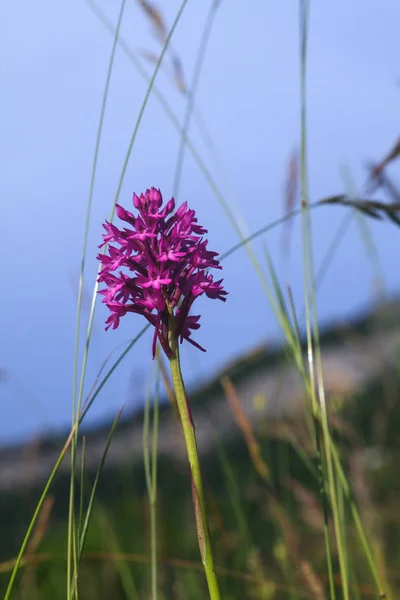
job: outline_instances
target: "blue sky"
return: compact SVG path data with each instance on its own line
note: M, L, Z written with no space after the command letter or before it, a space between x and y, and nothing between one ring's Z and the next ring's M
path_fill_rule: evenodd
M112 38L85 2L39 2L3 3L0 9L0 75L2 104L0 146L0 210L3 240L0 365L8 377L0 386L0 444L52 427L68 426L70 416L76 296L92 158ZM194 122L189 136L233 206L237 203L249 232L284 214L283 191L288 158L299 139L299 66L298 9L293 1L267 2L259 0L246 4L221 0L195 98L224 167L224 177L209 154ZM398 44L399 3L394 0L380 3L339 0L334 3L311 3L308 79L308 105L310 192L312 200L343 191L343 169L349 169L359 190L365 181L364 161L381 158L395 141L399 127ZM245 350L279 336L279 330L246 254L242 251L225 261L224 280L230 293L227 303L202 303L202 326L196 338L208 351L206 355L190 348L182 353L186 378L192 385ZM97 268L95 257L101 238L101 222L108 217L130 137L147 88L121 49L117 52L98 165L88 249L86 288L90 300ZM150 98L122 187L120 203L129 205L133 191L139 192L155 184L168 198L171 194L179 137L155 98ZM319 312L323 321L352 314L373 300L372 271L355 224L350 229L319 292ZM92 421L114 413L124 402L130 410L144 396L150 359L150 336L141 341L98 398L89 417ZM187 152L178 203L187 199L209 231L210 247L223 252L238 240L193 158ZM290 259L281 256L281 228L253 245L262 262L264 243L268 243L283 283L290 282L300 311L302 304L301 249L300 221L293 222ZM210 3L189 0L172 42L182 62L189 82ZM104 358L118 345L134 336L144 324L140 318L127 318L116 332L104 332L105 309L98 305L86 380L89 389ZM397 292L400 284L398 263L399 232L391 224L369 223L379 253L388 292ZM127 2L121 34L134 52L159 52L159 45L137 2ZM343 209L326 207L313 213L315 255L318 266L345 213ZM156 83L182 121L185 101L163 70ZM120 4L112 0L98 4L115 24ZM162 4L169 27L181 3L171 0ZM89 315L84 311L82 334ZM144 62L149 74L153 66Z

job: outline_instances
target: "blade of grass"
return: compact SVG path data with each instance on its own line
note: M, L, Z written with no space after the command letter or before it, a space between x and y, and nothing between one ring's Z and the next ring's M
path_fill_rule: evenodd
M152 578L153 600L157 600L157 527L157 470L158 448L159 405L160 396L159 392L160 376L159 370L158 369L156 379L156 388L154 396L153 411L152 453L152 470L151 489L152 493L151 498L151 540L152 562Z
M68 449L71 444L76 426L73 427L60 454L50 475L46 483L35 510L23 541L12 572L4 600L8 600L12 591L18 569L20 565L28 543L38 517L41 511L49 490ZM92 404L112 374L118 366L127 355L134 345L149 327L148 324L130 343L128 346L118 358L109 370L83 410L79 419L79 424L81 424Z
M101 459L95 478L90 496L86 513L79 542L78 565L80 564L82 557L83 550L86 538L96 493L98 485L103 469L112 438L114 434L122 413L123 406L118 412L114 420L103 451Z
M300 94L301 112L300 116L301 124L300 175L302 218L302 253L306 324L307 349L312 409L315 425L315 437L318 465L320 473L320 492L323 505L326 555L328 569L330 594L332 600L336 598L333 574L327 515L328 510L325 492L325 471L321 454L320 431L319 424L317 419L318 411L315 389L315 374L313 340L313 335L311 321L311 310L315 307L315 303L310 307L310 283L313 279L313 269L310 214L306 209L309 204L307 162L307 133L306 110L306 81L308 30L309 12L310 8L308 0L300 0ZM349 600L347 577L343 556L342 542L339 527L332 467L329 444L325 435L325 458L327 465L333 508L335 528L341 575L342 575L344 600ZM323 384L319 386L322 418L326 434L327 428L326 409L324 401ZM318 328L318 324L314 322L314 329ZM315 300L315 293L312 298Z
M81 562L83 549L86 539L89 523L93 508L94 501L101 474L103 470L108 451L114 434L123 410L122 407L118 412L113 423L104 448L99 467L97 471L91 493L89 499L88 506L81 530L81 531L74 529L74 532L80 533L79 537L77 536L78 551L77 552L75 569L70 589L71 599L75 596L78 597L78 577L79 567Z
M11 594L18 570L21 564L22 559L28 544L31 535L34 529L37 519L40 514L51 485L60 466L71 443L74 433L74 427L70 433L57 461L44 488L26 533L16 560L15 561L5 595L3 600L9 600Z
M82 559L83 548L84 548L91 515L92 515L94 500L96 496L97 487L100 480L100 477L103 470L109 448L123 410L122 407L118 412L111 427L106 443L95 478L89 500L85 518L82 527L79 538L77 540L78 549L77 552L75 569L71 586L70 598L72 600L74 596L78 599L78 589L79 569Z
M315 411L317 410L315 397L312 392L313 386L310 376L306 374L304 366L298 322L296 316L293 300L289 292L290 305L293 317L293 330L278 279L277 275L270 257L266 252L267 263L274 289L288 328L291 332L291 340L288 340L293 356L301 374L306 383L306 387L313 406L313 414L314 430L316 446L316 452L319 486L321 502L323 508L324 524L324 538L326 550L326 556L329 576L331 597L334 598L333 567L330 546L328 521L329 523L329 508L325 488L324 468L321 447L319 428L319 422ZM305 416L310 432L312 432L312 426L307 417L307 410ZM303 453L298 453L301 458Z
M339 458L333 447L335 466L339 474L339 478L347 499L348 499L353 520L369 565L372 574L377 587L380 592L381 597L387 597L383 591L384 587L373 559L372 550L364 532L357 508L355 503L352 499L350 490L347 483ZM349 216L347 214L344 221L339 228L338 232L327 251L325 256L322 260L316 278L316 285L318 288L334 255L334 251L341 241L348 226L354 217L354 211ZM293 300L291 299L293 322L298 322L295 316ZM305 379L306 387L310 385L304 372L302 377ZM325 523L327 523L327 509L325 506ZM302 450L296 445L296 451ZM299 332L298 324L295 329ZM303 452L298 452L301 457ZM326 536L327 534L327 525L326 527ZM300 337L298 332L297 337Z
M149 502L150 514L150 524L151 562L151 580L152 600L157 600L158 595L157 574L157 531L156 527L157 507L157 458L159 407L159 390L158 390L160 374L158 362L157 366L156 383L156 389L153 395L153 389L154 382L151 376L146 397L144 413L143 438L143 455L146 484ZM150 418L151 414L151 399L153 397L153 416L152 439L152 452L150 461L149 446ZM159 359L159 346L156 353Z
M366 537L356 505L352 497L350 488L342 467L337 449L328 428L325 426L323 431L324 435L324 444L328 449L337 473L337 475L350 506L352 516L361 544L366 556L379 593L381 598L387 598L382 582L375 566L371 548ZM315 279L311 277L311 296L313 305L313 313L316 349L317 369L319 384L319 392L324 400L324 394L322 378L322 369L320 349L318 329L316 322L315 297L316 298ZM311 254L312 259L312 248L310 245ZM381 203L377 203L381 209ZM324 426L324 420L322 417L322 423Z
M151 400L154 381L152 376L150 376L148 384L144 407L143 420L143 460L147 491L149 496L149 500L151 501L151 468L150 464L149 441L150 424L151 408Z
M150 327L148 323L139 333L128 345L111 367L96 389L93 394L89 396L87 401L82 408L79 420L79 424L81 424L96 398L111 376L122 361L128 354L137 342L142 336Z
M301 208L292 211L260 228L250 235L244 238L220 255L219 260L224 260L230 256L235 253L243 247L255 240L264 234L272 230L276 227L281 225L293 218L302 215L302 209ZM312 210L320 206L319 202L314 202L308 206L307 210Z
M86 436L83 436L82 441L81 469L80 486L80 504L79 511L78 534L78 539L80 539L81 535L83 522L84 500L85 476L86 449Z
M119 35L125 8L126 0L122 0L121 3L107 71L97 132L97 135L93 159L89 193L87 204L79 283L77 312L75 332L75 341L73 371L72 412L72 426L77 425L71 447L71 467L68 532L67 583L67 598L71 597L71 591L68 586L70 581L74 579L72 571L72 553L76 554L76 549L72 547L73 543L72 536L75 499L74 487L75 475L76 449L79 431L79 421L78 417L80 410L80 395L77 408L77 381L79 338L85 265L92 204L96 172L104 119L117 45ZM76 575L76 558L73 571Z

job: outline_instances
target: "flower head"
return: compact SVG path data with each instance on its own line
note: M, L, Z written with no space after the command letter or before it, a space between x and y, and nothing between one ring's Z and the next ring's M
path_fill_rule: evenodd
M139 196L133 195L133 204L138 212L137 216L117 204L116 209L118 217L128 225L121 229L108 222L104 223L103 245L109 243L108 254L100 253L98 257L102 264L98 281L105 284L105 288L99 291L111 313L106 322L106 329L118 327L120 318L129 312L141 314L155 327L153 342L153 358L158 338L167 355L171 355L170 339L171 333L181 342L185 339L200 349L205 350L191 338L191 332L198 329L200 316L189 315L193 302L201 295L226 301L227 292L223 291L222 280L215 281L207 269L221 269L216 253L207 249L207 242L202 236L208 232L197 223L195 211L188 208L187 203L182 204L174 213L175 203L173 198L163 207L163 199L160 190L152 188Z

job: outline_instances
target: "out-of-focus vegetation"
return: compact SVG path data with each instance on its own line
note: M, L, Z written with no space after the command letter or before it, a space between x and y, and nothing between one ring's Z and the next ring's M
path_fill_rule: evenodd
M316 455L306 418L298 411L292 418L273 420L265 417L254 426L246 416L238 397L234 403L226 397L227 418L234 419L236 432L229 441L216 437L211 450L202 457L211 529L223 598L325 598L328 585ZM382 575L394 592L400 585L400 513L398 509L399 482L398 478L400 409L398 373L393 365L374 380L363 393L346 398L339 396L329 398L334 437L365 527L371 540ZM118 467L104 470L97 493L80 573L80 593L82 598L149 598L150 558L149 507L143 464L139 456L133 462L128 455ZM158 461L157 534L159 587L161 598L205 598L207 591L198 552L187 466L180 460L161 456ZM65 594L65 533L69 495L69 479L64 475L57 479L42 511L19 575L16 598L63 598ZM21 493L2 494L1 509L0 576L1 590L5 589L13 557L17 552L41 490L33 485ZM229 395L242 383L285 360L283 350L258 351L227 368L220 378L193 394L192 401L202 407L212 421L213 404L208 400L219 389ZM353 597L376 598L376 592L347 507L344 514ZM387 332L398 326L391 311L381 310L354 323L347 330L332 328L322 335L322 346L340 348L347 335L369 340L372 331ZM89 450L91 437L107 437L106 427L87 433ZM94 473L87 473L84 493L88 496L94 477ZM171 408L167 403L161 410L160 429ZM132 427L132 419L121 423L121 431ZM54 439L51 445L57 446L62 441Z

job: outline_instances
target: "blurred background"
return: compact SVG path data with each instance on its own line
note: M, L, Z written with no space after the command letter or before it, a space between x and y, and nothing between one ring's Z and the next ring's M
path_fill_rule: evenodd
M69 426L75 317L86 209L95 142L113 37L105 25L115 26L120 6L115 2L72 2L61 4L45 2L1 5L1 69L2 107L0 148L2 169L0 184L4 257L1 268L3 284L1 319L2 413L0 439L4 442L27 437L40 430ZM239 2L217 2L194 103L195 107L189 131L189 138L227 199L244 232L249 233L286 213L286 185L290 160L299 145L299 30L297 5L284 0L278 3L253 2L248 10ZM367 178L366 161L381 159L395 141L400 89L395 43L400 6L393 0L382 11L373 0L360 5L343 1L331 6L314 4L311 11L308 74L308 134L311 201L347 190L349 178L356 192L361 192ZM124 46L117 49L108 98L95 183L85 275L83 336L97 271L96 255L102 232L101 224L109 216L127 149L147 87L135 64L151 75L161 48L159 31L139 1L126 3L121 30ZM275 319L265 303L262 288L244 250L227 259L224 268L225 284L230 293L227 305L204 305L199 341L208 351L204 355L189 347L184 353L186 377L192 382L215 373L218 368L247 349L280 335ZM180 135L153 93L149 99L121 188L120 202L129 207L133 191L138 193L153 185L160 188L167 199L172 195ZM374 300L376 277L355 222L340 245L318 294L319 315L325 321L354 313ZM189 2L183 13L155 85L182 124L199 46L210 11L210 3ZM239 240L190 151L186 151L177 202L188 201L209 230L210 246L222 253ZM94 420L114 413L123 403L133 406L141 401L149 362L150 333L113 379L112 386L99 395L89 417ZM302 276L300 250L300 219L292 220L289 244L281 241L287 235L280 226L254 244L257 252L267 243L284 282L291 285L296 305L302 302ZM87 380L89 388L108 352L140 331L143 321L133 317L115 332L104 333L105 308L97 306ZM397 229L375 222L369 227L380 257L380 268L386 293L394 293L400 284L396 263ZM313 235L317 267L344 219L344 209L314 211ZM158 6L168 32L180 4L172 0Z
M224 253L247 236L300 207L300 48L299 5L291 1L242 3L224 0L186 3L141 116L151 77L182 2L129 1L121 4L113 0L86 0L57 3L41 0L35 3L3 3L0 7L0 75L2 103L0 141L0 209L4 258L1 263L0 430L0 471L4 496L2 508L11 542L1 553L3 561L16 554L45 475L49 473L70 427L76 315L86 216L99 123L115 29L122 16L105 111L94 182L83 287L79 358L81 364L98 265L96 258L102 239L102 223L109 218L115 197L128 210L133 196L155 185L167 200L187 201L209 232L209 248ZM396 504L395 454L383 465L388 439L398 451L397 415L398 358L399 228L339 205L318 207L311 212L319 317L329 365L328 390L341 407L343 389L351 399L363 393L371 404L350 404L351 420L339 432L349 444L369 449L367 457L386 491L378 499L392 502L388 519L377 534L378 562L386 579L391 577L382 565L389 552L396 570L400 526L392 521ZM300 551L275 512L284 537L275 539L270 521L258 532L259 488L244 484L246 509L233 502L228 523L239 522L237 534L218 528L219 511L227 499L239 497L229 465L232 460L245 482L248 439L242 439L239 410L224 376L233 381L251 422L257 421L258 408L279 417L303 394L293 370L277 400L275 366L282 364L284 336L244 248L224 259L223 278L229 295L226 304L199 301L202 325L195 338L208 352L185 346L182 350L183 371L193 398L210 481L218 484L220 475L213 470L209 424L229 438L229 455L217 454L228 486L208 498L213 506L213 528L222 535L217 555L227 569L248 568L254 584L260 571L262 536L270 536L274 565L271 577L289 579ZM398 114L400 87L397 41L400 5L394 0L311 4L307 67L307 129L310 203L339 193L398 203ZM89 469L97 464L110 422L123 404L125 421L110 457L113 473L104 484L104 512L100 506L90 548L99 549L101 535L110 542L110 514L122 516L113 533L130 552L145 551L148 516L142 505L144 487L142 467L119 480L116 473L126 446L141 459L141 414L151 368L151 332L144 334L95 399L84 423L95 450L88 455ZM285 294L290 287L301 331L305 332L301 218L296 216L252 241L252 248L268 278L267 248ZM322 537L322 528L310 531L314 502L289 479L295 474L302 478L302 461L290 463L292 437L311 454L302 430L262 430L278 489L294 496L310 513L296 533L303 532L308 546ZM113 361L146 324L136 314L125 318L117 330L105 332L106 308L97 303L88 359L84 397L90 391L106 361ZM167 499L160 520L166 556L197 556L196 542L174 538L180 514ZM309 596L283 591L261 583L236 593L226 584L226 598L324 598L311 583L313 573L308 580ZM160 461L183 456L175 429L164 403L164 437L160 439ZM196 598L196 581L165 574L165 598ZM67 484L60 482L61 501L48 551L62 546ZM106 596L97 591L92 597L151 598L140 590L142 571L135 572L137 592L128 593L130 581L115 567L123 582L121 596L110 586ZM373 427L366 419L373 416L389 364L391 374L386 407ZM359 453L352 453L346 465L357 482L360 499L372 490L357 470ZM19 588L20 598L56 597L49 577L34 597L23 580ZM181 462L170 477L160 470L160 486L185 488ZM29 461L36 443L52 451L35 471ZM139 551L124 530L125 522L140 519ZM323 587L328 579L317 559L320 546L316 543L314 557ZM14 444L18 445L18 468L39 476L16 475ZM232 414L226 421L223 400L230 393ZM354 598L375 597L363 583ZM22 481L27 497L18 495L18 518L14 493ZM238 442L227 435L233 421L238 424ZM234 551L252 530L258 538ZM141 121L130 153L129 148L139 116ZM364 563L353 575L363 581ZM221 198L237 223L233 227ZM182 145L182 126L189 142ZM379 527L369 519L370 531ZM384 534L392 529L390 544ZM373 500L365 512L371 515Z

